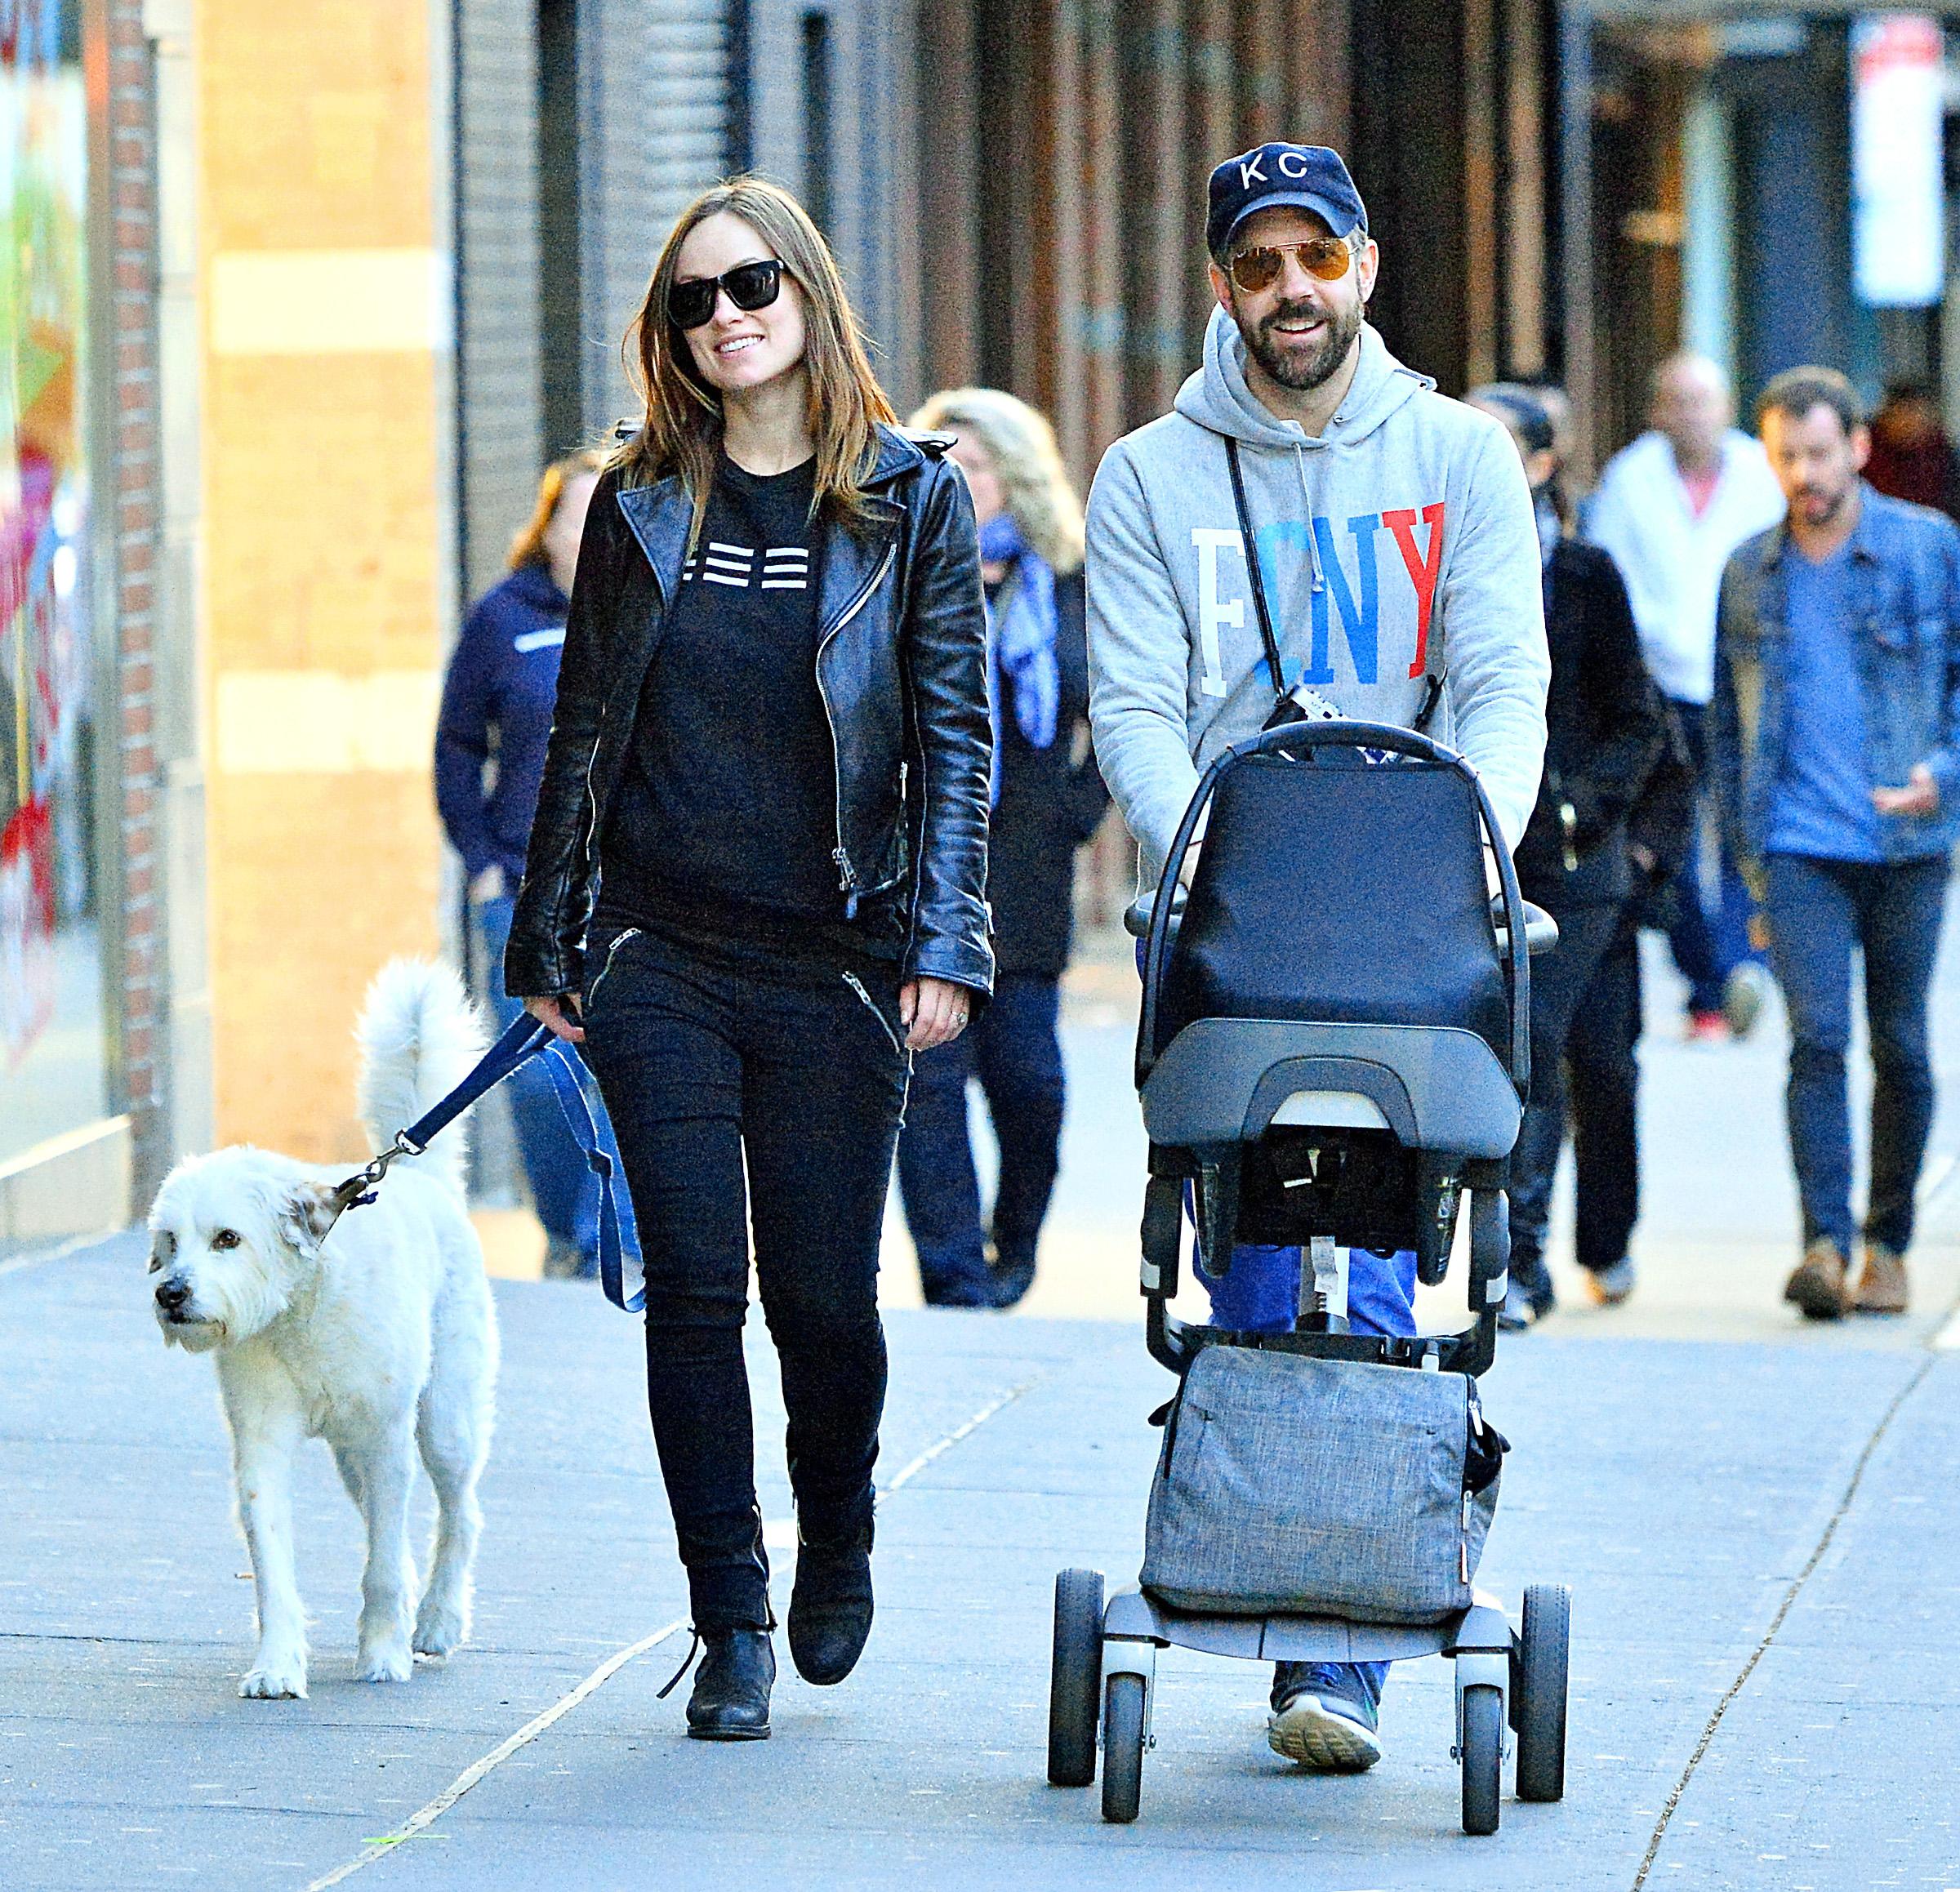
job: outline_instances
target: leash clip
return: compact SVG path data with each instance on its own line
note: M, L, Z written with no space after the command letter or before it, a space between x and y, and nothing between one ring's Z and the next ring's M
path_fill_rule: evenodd
M371 1160L363 1169L343 1182L335 1191L336 1217L352 1209L371 1204L376 1200L376 1191L393 1162L401 1157L421 1155L425 1146L416 1144L404 1131L399 1131L393 1143Z

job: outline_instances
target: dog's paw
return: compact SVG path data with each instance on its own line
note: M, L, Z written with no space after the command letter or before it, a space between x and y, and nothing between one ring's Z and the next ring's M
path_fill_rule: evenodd
M452 1604L438 1604L430 1599L425 1600L416 1627L412 1646L416 1654L438 1658L447 1657L467 1640L469 1623L466 1610Z
M393 1641L362 1648L357 1658L355 1680L365 1682L381 1683L407 1681L412 1670L412 1657L406 1643Z
M305 1699L308 1693L304 1662L267 1661L249 1671L241 1681L238 1692L241 1698L262 1699Z

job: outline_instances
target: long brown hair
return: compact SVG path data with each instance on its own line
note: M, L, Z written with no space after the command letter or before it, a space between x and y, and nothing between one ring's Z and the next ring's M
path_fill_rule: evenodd
M871 367L866 344L831 250L802 206L786 190L761 178L744 175L702 191L681 214L661 251L641 306L621 343L626 372L646 404L643 425L612 457L627 484L640 484L678 473L693 494L696 532L703 515L724 430L721 395L700 376L684 339L666 313L681 247L698 225L725 211L748 224L794 281L803 298L808 426L816 441L815 504L849 525L867 518L862 486L877 456L877 424L895 425L895 415Z
M595 448L577 450L552 462L541 477L533 514L513 538L508 554L507 564L513 570L549 562L544 539L559 507L567 482L581 474L601 473L606 463L604 456Z

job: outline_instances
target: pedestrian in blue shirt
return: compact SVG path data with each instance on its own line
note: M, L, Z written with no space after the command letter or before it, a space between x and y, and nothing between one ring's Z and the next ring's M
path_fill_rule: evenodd
M508 573L468 613L445 679L434 755L437 805L450 841L461 857L469 888L474 950L488 973L483 985L500 1030L519 1016L521 1001L504 996L501 970L515 889L522 877L552 719L571 587L588 505L603 462L589 450L556 461L542 475L533 516L513 541ZM532 1062L510 1081L511 1110L537 1213L547 1233L546 1273L553 1278L596 1275L597 1191L541 1063ZM612 1137L595 1091L587 1087L607 1149Z
M1904 1312L1915 1193L1935 1102L1928 1038L1928 995L1960 813L1960 529L1939 513L1884 496L1860 479L1871 446L1860 399L1846 379L1830 369L1802 367L1772 380L1758 403L1764 442L1788 505L1785 520L1742 545L1728 563L1722 585L1715 707L1717 777L1725 824L1763 909L1772 965L1784 991L1793 1039L1786 1102L1806 1248L1784 1292L1811 1320ZM1853 953L1862 953L1873 1078L1869 1192L1860 1266L1854 1276L1846 1057Z

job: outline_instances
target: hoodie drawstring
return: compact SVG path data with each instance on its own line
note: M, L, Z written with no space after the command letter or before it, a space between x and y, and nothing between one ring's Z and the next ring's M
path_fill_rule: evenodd
M1325 590L1325 583L1317 551L1317 536L1314 526L1313 498L1306 474L1303 447L1297 441L1294 445L1296 470L1301 485L1307 512L1306 534L1311 576L1311 591L1317 595Z

